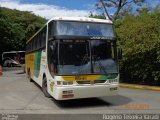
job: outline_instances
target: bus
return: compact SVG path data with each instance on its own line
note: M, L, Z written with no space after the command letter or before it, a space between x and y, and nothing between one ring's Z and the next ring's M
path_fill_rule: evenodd
M56 17L51 19L36 33L27 41L26 46L26 54L25 59L26 63L25 67L28 78L31 82L34 81L41 87L43 92L46 97L52 97L57 100L64 100L84 98L98 97L107 96L117 95L119 87L119 71L118 62L121 57L121 48L118 49L116 35L114 31L113 23L108 19L104 20L92 18L78 17Z
M25 64L25 51L10 51L8 52L3 52L2 55L2 65L5 66L9 67L16 66L22 66L20 65Z

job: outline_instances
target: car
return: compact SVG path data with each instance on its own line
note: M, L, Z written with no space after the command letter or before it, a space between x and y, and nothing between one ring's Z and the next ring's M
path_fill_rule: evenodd
M18 62L8 57L7 57L3 59L2 64L3 62L3 67L17 67L15 66L19 67L22 65Z

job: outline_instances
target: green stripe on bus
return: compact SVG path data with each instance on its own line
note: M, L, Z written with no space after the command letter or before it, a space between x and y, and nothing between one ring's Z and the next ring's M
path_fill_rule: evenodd
M41 58L41 51L39 51L35 53L35 57L34 66L34 76L38 77L39 75L40 70Z
M117 73L114 73L106 75L100 75L102 76L98 79L100 80L113 79L114 79L119 75Z

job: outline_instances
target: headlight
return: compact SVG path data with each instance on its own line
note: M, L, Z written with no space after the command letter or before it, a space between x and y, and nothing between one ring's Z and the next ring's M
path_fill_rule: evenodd
M57 81L57 85L73 85L73 81Z
M118 79L108 79L108 82L111 83L118 83Z

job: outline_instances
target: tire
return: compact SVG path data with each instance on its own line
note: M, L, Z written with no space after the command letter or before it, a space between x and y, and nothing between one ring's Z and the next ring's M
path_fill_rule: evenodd
M52 96L48 93L47 88L47 80L45 76L43 78L42 86L42 90L45 96L46 97L51 98Z
M29 69L27 76L30 82L33 82L33 80L32 80L30 71Z

